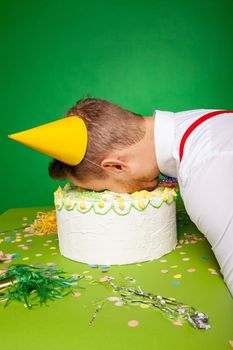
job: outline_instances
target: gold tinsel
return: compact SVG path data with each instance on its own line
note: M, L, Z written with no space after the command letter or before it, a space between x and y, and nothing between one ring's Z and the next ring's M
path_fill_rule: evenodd
M57 233L56 210L50 210L52 211L44 212L37 212L36 218L32 224L26 229L24 230L31 232L32 232L37 235L46 235L52 233Z

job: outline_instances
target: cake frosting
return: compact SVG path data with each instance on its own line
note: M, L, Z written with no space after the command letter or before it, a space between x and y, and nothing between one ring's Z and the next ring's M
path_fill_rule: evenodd
M66 184L64 188L59 187L54 194L58 230L59 246L62 255L70 259L81 262L91 264L99 264L120 265L146 261L156 259L168 253L174 249L177 241L176 222L176 212L175 201L177 196L175 188L160 186L152 191L139 191L132 194L122 193L117 193L109 191L97 192L84 190L81 188Z

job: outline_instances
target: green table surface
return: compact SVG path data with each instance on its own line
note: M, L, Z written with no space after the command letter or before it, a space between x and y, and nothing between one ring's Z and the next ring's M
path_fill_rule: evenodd
M59 251L57 235L38 236L30 235L17 228L22 227L22 223L32 222L37 211L46 211L49 207L11 209L0 215L0 250L7 254L17 253L21 256L14 259L9 263L4 262L0 263L0 271L13 263L25 263L37 266L51 266L54 262L56 268L62 268L68 273L89 276L79 283L86 288L77 290L81 293L79 296L72 294L53 302L49 302L47 306L37 306L30 310L21 303L13 301L6 309L3 302L0 303L1 316L0 337L1 349L83 349L156 349L160 350L171 349L208 349L215 350L230 349L233 344L233 300L224 282L217 262L207 241L190 220L182 208L177 211L178 225L178 238L180 242L175 250L159 259L145 263L121 266L110 266L107 272L102 272L101 266L96 268L64 258ZM185 322L179 326L170 321L159 311L152 307L144 309L137 305L131 306L127 305L116 306L114 302L108 302L98 314L94 323L90 327L89 322L99 302L104 299L115 295L111 290L105 287L104 283L92 284L93 280L99 280L106 275L115 277L115 281L129 277L133 277L144 291L175 298L193 306L198 310L208 314L211 326L210 330L196 330L189 323ZM127 324L132 320L138 321L138 326L132 328Z

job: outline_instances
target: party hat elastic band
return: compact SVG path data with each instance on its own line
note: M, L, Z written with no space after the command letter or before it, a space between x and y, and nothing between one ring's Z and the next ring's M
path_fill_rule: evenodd
M8 137L34 149L51 157L61 161L69 165L76 165L80 163L84 157L87 146L87 129L83 120L77 116L72 116L61 119L27 130L17 133L8 135Z

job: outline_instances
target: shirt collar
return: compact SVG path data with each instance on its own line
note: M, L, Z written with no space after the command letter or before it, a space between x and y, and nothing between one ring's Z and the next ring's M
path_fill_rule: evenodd
M153 115L154 117L154 139L156 159L160 172L167 176L177 177L176 161L173 155L175 136L174 113L166 111L155 110Z

